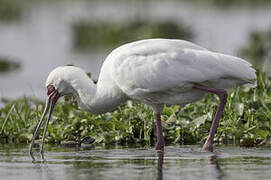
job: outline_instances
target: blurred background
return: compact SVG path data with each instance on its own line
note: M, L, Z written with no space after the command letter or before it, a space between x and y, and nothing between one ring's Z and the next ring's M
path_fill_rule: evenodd
M83 68L86 72L90 72L94 80L98 78L100 68L104 60L111 50L126 42L147 38L172 38L188 40L215 51L238 56L252 62L254 66L270 74L271 64L271 1L266 0L149 0L0 0L0 108L5 100L26 96L31 96L41 99L45 99L45 80L51 70L57 66L71 64Z

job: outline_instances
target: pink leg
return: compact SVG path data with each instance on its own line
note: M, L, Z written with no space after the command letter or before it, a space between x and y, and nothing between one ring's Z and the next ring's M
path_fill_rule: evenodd
M163 151L164 149L164 139L162 129L161 121L161 117L160 113L156 113L158 114L155 114L156 122L157 138L156 150L160 150Z
M220 104L219 105L213 121L211 127L208 137L203 147L204 150L211 151L212 153L213 149L213 141L217 128L219 120L222 114L222 112L225 106L227 99L227 93L226 91L222 89L218 89L202 85L194 85L193 88L195 88L204 91L208 92L213 93L219 96L220 102Z

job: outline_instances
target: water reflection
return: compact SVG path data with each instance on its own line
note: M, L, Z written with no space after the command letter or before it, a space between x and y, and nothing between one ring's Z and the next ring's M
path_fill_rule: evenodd
M215 178L213 179L220 180L224 177L224 173L222 168L221 168L216 154L214 154L208 157L207 158L207 159L209 166L208 168L210 169L212 176L213 177Z
M162 180L163 178L163 168L164 156L164 152L157 152L158 159L157 164L157 180Z
M37 172L38 175L39 173L39 178L37 179L43 179L44 175L46 178L46 179L53 180L55 179L55 174L53 170L54 169L51 169L47 163L35 163L34 166Z
M173 180L178 179L201 180L242 179L250 180L261 179L270 179L271 173L271 149L267 148L263 149L258 148L244 149L237 147L229 147L217 148L217 153L211 153L203 152L199 146L173 146L165 148L165 153L156 152L154 149L120 147L113 149L92 148L87 150L83 149L69 148L46 148L46 154L47 161L43 163L40 162L32 163L28 153L28 146L22 147L0 146L0 173L2 179L84 179L116 179L120 180L125 179L155 179L159 180L166 179Z

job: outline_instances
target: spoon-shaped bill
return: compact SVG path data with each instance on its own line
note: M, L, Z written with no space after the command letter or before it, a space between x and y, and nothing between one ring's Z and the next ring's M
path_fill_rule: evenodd
M32 151L34 144L34 142L38 134L38 132L41 126L42 122L46 115L49 108L49 104L51 104L50 101L51 103L51 99L50 95L47 99L45 108L41 118L36 128L33 136L31 142L29 149L29 154L33 160L34 161L35 159L33 155L33 151Z
M49 112L47 118L45 127L42 138L41 147L40 152L42 160L44 161L44 145L45 137L48 126L51 116L54 106L54 105L53 101L50 101Z

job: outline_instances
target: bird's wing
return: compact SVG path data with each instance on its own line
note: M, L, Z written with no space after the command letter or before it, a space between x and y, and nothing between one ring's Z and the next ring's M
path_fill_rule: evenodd
M139 53L122 56L118 57L118 60L114 61L111 73L112 78L121 89L127 94L132 96L143 92L159 92L174 88L179 88L191 84L209 83L215 86L215 83L219 83L219 80L225 79L225 81L236 82L234 85L238 84L254 83L256 78L255 71L251 66L251 64L239 58L205 50L185 49L180 49L171 51L169 50L162 52L153 51L148 54L146 53L143 55ZM219 88L230 88L220 83Z

